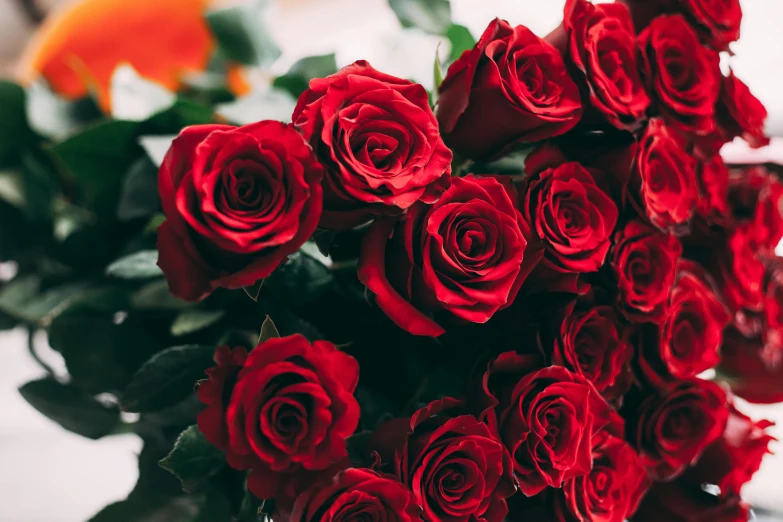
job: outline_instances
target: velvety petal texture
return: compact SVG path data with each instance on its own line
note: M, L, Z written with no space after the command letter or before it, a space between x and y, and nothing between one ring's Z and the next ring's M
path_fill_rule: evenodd
M451 170L452 153L444 144L440 136L438 123L430 108L428 94L421 85L377 71L364 61L357 61L329 77L311 80L309 89L301 95L292 117L293 123L311 145L326 168L324 180L324 211L320 225L327 229L344 230L366 222L373 216L400 213L418 201L432 202L448 187Z
M453 179L451 186L435 204L417 203L400 219L378 219L366 234L360 255L358 277L376 297L376 304L398 325L414 335L439 336L445 331L439 319L479 323L487 322L494 313L512 303L527 275L541 256L540 250L529 245L530 232L520 213L515 207L516 194L509 178L485 176L469 176Z
M310 148L292 126L273 121L264 121L242 127L207 125L188 127L173 142L160 168L158 185L166 220L160 227L158 236L159 264L168 280L170 292L181 299L196 301L204 298L216 288L238 288L249 286L266 277L302 245L314 231L321 213L322 199L320 185L323 169Z
M575 126L581 117L582 107L578 88L567 72L563 59L554 47L534 34L525 26L512 27L505 21L496 18L489 25L474 48L466 52L449 67L446 77L440 87L436 112L447 144L460 155L476 159L484 159L499 155L518 143L532 143L563 134Z

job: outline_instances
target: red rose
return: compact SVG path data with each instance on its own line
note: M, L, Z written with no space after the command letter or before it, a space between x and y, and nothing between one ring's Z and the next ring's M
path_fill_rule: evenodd
M617 279L620 307L628 318L634 321L660 321L666 312L668 293L674 282L678 260L683 249L679 241L671 235L663 233L643 221L629 221L615 236L611 264Z
M762 460L766 454L770 453L769 444L776 439L765 431L774 423L764 420L755 422L736 409L734 405L730 405L728 420L723 435L706 449L696 464L685 473L683 479L696 485L709 484L718 485L722 496L739 495L742 486L748 483L761 466Z
M398 214L420 200L433 202L448 185L451 168L452 154L440 137L437 121L430 108L428 95L421 85L376 71L366 61L358 61L331 76L310 81L310 88L301 95L292 117L293 123L310 143L326 167L324 182L324 211L320 226L331 229L344 230L364 222L374 215Z
M783 365L770 366L761 338L746 338L735 328L729 327L724 334L724 341L721 360L718 370L720 374L725 376L734 394L752 403L769 404L783 402Z
M522 211L526 221L545 246L544 263L556 272L596 272L603 264L610 246L611 235L617 222L619 213L616 205L598 181L605 182L603 173L597 169L587 168L576 162L555 163L549 160L560 153L545 145L528 157L525 166L528 179L522 202Z
M562 490L555 493L555 520L559 522L581 521L588 522L624 522L635 512L650 483L639 457L630 445L621 438L604 431L597 437L598 441L593 450L593 467L588 474L570 480L565 483Z
M447 143L458 153L471 158L486 158L499 155L516 144L535 142L563 134L575 126L581 117L582 110L578 88L568 74L562 58L555 48L538 37L523 25L513 28L505 21L495 19L489 25L474 48L466 52L449 67L447 75L439 89L439 99L436 111Z
M633 351L626 338L625 329L610 306L597 306L588 310L575 312L570 308L560 327L559 336L555 339L552 360L554 364L561 365L591 381L597 390L609 401L619 399L628 389L631 383L630 361Z
M553 366L534 371L526 358L513 352L507 352L497 357L490 365L484 376L483 383L488 405L481 416L512 455L514 476L522 493L528 496L536 495L548 487L560 488L568 480L588 473L593 466L592 451L596 435L610 420L610 408L587 379L560 366Z
M783 261L777 259L770 267L766 278L764 304L764 323L762 332L764 344L763 356L770 366L774 367L778 365L783 354Z
M631 179L631 200L641 215L645 216L656 226L662 230L682 231L695 211L698 198L698 188L695 170L696 166L694 159L684 149L682 145L667 128L660 119L652 119L640 141L635 162L635 171Z
M510 457L500 442L492 436L487 426L470 415L450 416L449 411L460 406L460 402L447 398L432 403L416 412L410 419L397 419L383 424L375 433L376 447L388 455L396 475L403 484L412 489L417 504L423 508L423 518L431 522L466 522L480 520L488 522L501 522L508 513L505 499L515 492Z
M391 477L386 477L368 469L349 468L335 475L331 482L310 488L297 497L290 515L283 518L284 522L364 522L372 520L391 522L420 522L420 508L416 506L414 497L408 489Z
M668 124L692 134L706 134L713 130L715 106L720 90L719 54L701 45L694 31L681 15L663 15L654 19L638 37L644 77L654 101L655 109L664 116Z
M654 484L644 498L636 513L630 521L635 522L748 522L751 517L749 507L737 496L719 497L705 491L700 487L678 481Z
M484 323L496 312L512 303L524 279L540 256L531 251L525 236L526 226L519 211L514 208L515 194L509 180L501 181L492 177L454 178L452 185L435 204L417 203L399 221L395 218L377 219L366 236L360 253L358 277L376 296L378 306L400 327L415 335L439 336L445 330L429 314L436 312L465 321Z
M226 452L228 463L236 469L253 469L247 486L258 498L287 497L304 486L309 472L325 470L347 457L345 438L353 433L358 423L359 407L353 395L358 379L358 365L354 359L340 351L331 343L319 340L311 344L300 334L288 337L274 338L261 343L245 358L244 350L236 349L231 354L224 348L219 349L216 356L219 366L208 372L209 378L199 386L199 397L208 407L199 417L199 428L208 440Z
M763 283L766 270L764 265L757 257L758 248L753 236L755 232L752 227L746 225L736 229L731 235L722 250L718 252L718 275L721 285L722 293L732 311L744 309L752 311L760 311L763 305Z
M586 0L567 0L564 10L564 19L562 27L557 29L546 39L565 53L566 61L579 71L585 86L590 104L602 119L612 126L622 130L635 131L645 117L650 101L638 72L636 58L637 50L633 25L627 8L620 4L603 4L595 5Z
M728 169L720 155L715 155L711 159L701 162L699 166L700 174L698 178L702 195L698 198L697 205L698 212L704 217L711 221L718 220L723 221L728 212L728 192L729 174Z
M291 254L297 251L315 230L321 211L321 179L323 170L310 149L293 127L271 120L240 127L208 125L188 127L173 142L160 169L158 187L167 220L158 229L159 265L168 279L170 293L182 299L194 301L202 299L217 287L234 288L249 286L266 277Z
M687 466L697 459L704 449L720 436L726 424L728 414L726 394L721 387L712 382L699 379L688 379L676 383L665 391L647 396L637 409L629 408L634 418L628 422L629 438L635 445L648 472L649 476L656 480L668 480L681 474Z
M783 184L773 175L769 175L767 184L759 193L752 219L751 229L753 233L755 244L759 251L759 255L768 258L776 258L775 249L783 238Z
M640 333L638 347L638 364L646 382L656 387L661 387L675 380L688 379L716 366L720 359L719 352L723 337L723 331L729 320L729 314L717 296L703 269L694 263L682 260L680 264L678 276L670 293L667 313L662 324L644 328Z

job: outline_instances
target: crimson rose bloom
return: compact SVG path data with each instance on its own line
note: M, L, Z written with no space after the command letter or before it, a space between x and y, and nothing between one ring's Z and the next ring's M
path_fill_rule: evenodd
M610 246L610 239L618 218L619 212L613 200L599 184L597 178L602 174L595 169L588 169L575 162L568 162L556 167L549 167L539 159L538 155L547 155L546 147L539 149L530 161L526 161L526 171L529 177L522 205L522 211L527 223L545 245L545 263L558 272L595 272L603 265ZM537 166L545 167L539 172Z
M631 383L630 360L634 351L626 338L625 329L611 306L597 306L588 310L577 312L570 311L562 323L559 334L555 340L552 360L554 364L561 365L591 381L597 390L609 401L619 399L628 389Z
M309 472L324 470L337 463L347 456L345 439L354 432L359 420L359 407L352 394L358 382L358 365L354 359L340 351L330 342L318 341L311 344L300 335L265 340L246 356L243 349L219 348L216 357L218 367L208 371L209 378L200 383L198 396L208 406L199 416L199 428L208 440L226 452L228 463L236 469L253 469L247 486L258 498L289 497L303 487Z
M718 274L722 293L732 311L743 309L754 311L760 311L763 305L763 286L766 269L764 265L757 257L758 248L753 236L755 232L751 226L746 225L738 228L732 233L723 249L718 254Z
M468 176L454 179L451 186L435 204L416 203L402 219L379 218L365 236L359 260L358 277L376 296L378 306L400 327L415 335L439 336L445 330L427 314L439 311L464 321L484 323L497 311L510 305L527 275L540 257L528 247L526 236L527 227L513 202L516 198L510 180L502 178Z
M688 22L681 15L663 15L654 19L638 37L643 73L656 108L664 117L667 123L690 134L706 134L713 130L715 106L720 90L719 54L702 46Z
M650 101L638 72L636 59L637 49L633 25L627 8L620 4L593 4L587 0L568 0L565 5L563 25L545 39L560 49L561 32L565 33L566 42L561 43L568 62L580 72L586 87L590 104L609 125L622 130L635 131L645 117Z
M357 61L331 76L310 81L310 88L301 95L291 120L312 146L319 158L327 168L324 180L324 211L320 225L325 228L344 230L365 222L374 215L398 214L418 201L433 202L449 184L452 154L440 137L437 121L430 108L428 95L423 86L376 71L366 61Z
M763 355L771 366L777 366L783 356L783 261L777 261L770 266L766 279L766 285L764 303L764 321L763 338L765 346Z
M305 242L316 228L322 206L320 184L323 170L310 149L293 127L274 121L263 121L246 126L204 125L188 127L173 142L159 171L158 187L166 220L158 229L158 263L168 280L170 292L178 298L193 301L201 300L217 287L234 288L249 286L271 274L274 269Z
M707 492L702 489L701 485L696 486L679 480L668 482L655 483L646 495L632 520L637 522L747 522L750 518L750 509L739 496L729 496L719 497Z
M297 497L290 515L282 519L286 522L364 522L371 521L400 522L420 522L420 509L410 491L392 477L384 476L368 469L349 468L335 475L331 482L310 488Z
M770 453L769 444L776 439L765 430L774 424L766 420L755 422L736 409L735 405L730 405L727 424L722 436L706 449L696 464L687 471L682 478L698 486L705 484L713 484L718 486L722 495L739 495L742 487L748 483L761 466L762 460L766 454Z
M522 493L528 496L536 495L548 487L560 488L568 480L588 473L592 468L592 451L596 435L610 420L610 408L587 379L560 366L553 366L533 371L527 358L513 352L507 352L499 356L490 364L483 381L488 407L482 412L482 418L505 445L512 457L514 477Z
M418 411L409 419L395 419L384 424L374 433L375 446L393 465L394 473L404 485L412 489L417 504L423 508L423 518L431 522L466 522L478 520L489 522L501 522L508 513L505 499L515 492L510 457L500 442L491 435L487 425L479 422L471 415L450 416L449 412L462 404L454 399L446 398L431 403Z
M638 146L635 165L635 171L631 179L631 201L637 208L640 214L647 217L653 224L662 230L681 231L694 213L698 199L698 186L695 172L696 166L694 159L684 149L682 145L659 119L654 119L649 122L647 129Z
M668 311L662 324L644 328L639 336L638 351L638 365L647 383L657 387L662 387L674 380L688 379L716 366L720 359L719 351L723 338L723 331L730 318L726 309L720 301L702 268L694 263L682 260L680 264L677 279L670 293Z
M747 85L739 79L730 71L729 76L723 78L721 94L716 110L716 116L720 127L727 141L732 141L735 137L740 136L754 148L758 148L769 144L770 140L764 133L764 127L767 116L767 111L763 104L751 93Z
M735 328L729 327L724 334L724 341L721 360L718 370L723 375L727 375L727 380L734 394L752 403L769 404L783 402L783 365L770 366L761 338L746 338Z
M697 210L704 217L711 221L719 220L723 220L728 212L728 192L729 174L728 169L720 155L715 155L711 159L701 162L700 167L700 175L697 177L700 182L701 195L697 202Z
M512 27L503 20L495 19L489 25L474 48L466 52L448 68L447 75L439 89L439 99L436 111L447 143L458 153L471 158L487 158L499 155L505 150L519 143L537 142L565 133L578 123L582 110L578 88L568 74L562 58L556 49L523 26Z
M616 233L614 241L615 245L612 253L611 264L617 279L620 307L625 315L633 321L659 321L665 316L668 300L668 293L675 279L677 263L682 251L681 243L672 235L663 233L648 224L638 220L627 222L624 228Z
M581 521L588 522L624 522L635 512L650 483L639 457L630 445L621 438L604 431L597 436L598 441L593 450L593 466L589 474L571 479L565 483L562 490L555 492L555 520L559 522Z
M728 415L726 394L721 387L713 382L695 378L681 381L661 393L647 396L637 409L629 408L632 419L628 421L629 437L638 451L650 477L658 481L671 479L679 475L714 441L723 433Z
M751 229L754 236L754 242L760 256L772 259L776 258L775 250L783 237L783 184L776 177L768 176L769 181L759 194L752 219Z

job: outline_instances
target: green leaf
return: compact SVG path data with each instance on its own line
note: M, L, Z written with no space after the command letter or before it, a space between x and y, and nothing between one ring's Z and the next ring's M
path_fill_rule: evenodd
M15 83L8 81L0 81L0 167L13 164L28 143L32 141L33 135L28 126L25 113L25 102L26 98L24 89Z
M26 205L26 198L22 176L19 171L0 171L0 199L11 205L20 209L25 209Z
M19 388L19 392L28 403L45 416L59 424L65 429L91 439L98 439L111 433L120 420L119 411L115 406L105 405L81 390L73 386L59 383L51 378L28 382Z
M169 471L180 479L185 490L190 491L196 488L210 477L222 469L226 463L224 454L210 443L206 439L196 426L192 425L181 433L170 453L160 461L160 466Z
M335 73L337 68L335 53L325 55L313 56L303 58L296 62L292 66L286 74L275 79L272 86L285 90L297 98L308 88L310 80L314 78L323 78Z
M225 315L225 311L219 310L208 310L191 309L185 310L178 314L171 326L171 332L173 336L180 336L192 333L198 331L214 324L220 320Z
M28 87L25 105L29 125L36 133L49 138L60 139L75 133L90 122L99 119L102 115L100 110L92 99L88 97L73 101L63 98L56 94L43 82L36 82Z
M262 325L260 335L258 341L259 344L268 340L272 338L279 338L280 335L274 323L268 314Z
M437 96L438 90L443 81L443 73L439 55L439 44L436 50L435 54L434 67L434 85L432 95L433 101L437 101Z
M168 151L177 135L164 135L162 136L141 136L139 139L139 143L155 166L159 168L162 164ZM153 186L157 191L157 170L156 173L156 180Z
M125 120L138 122L147 120L154 115L173 106L176 100L176 95L157 83L151 81L141 77L135 69L129 64L121 64L114 71L110 80L110 91L112 103L112 117L117 120Z
M157 265L158 254L157 250L143 250L116 260L107 267L106 272L107 276L125 279L146 279L161 276L163 271Z
M451 24L451 10L449 0L388 0L390 6L396 15L403 27L416 27L426 32L440 35L444 34Z
M0 311L29 324L38 324L45 327L60 313L72 303L84 295L88 288L88 284L75 282L65 284L41 291L41 281L39 277L31 275L17 278L5 285L0 292Z
M243 289L250 299L257 302L259 297L262 286L263 286L264 280L260 280L250 286L243 287Z
M210 11L206 13L206 21L217 41L219 49L230 60L243 64L265 67L274 62L280 56L281 51L270 37L269 32L263 24L262 17L266 2L257 2L257 5L242 5Z
M131 296L131 303L134 308L149 310L180 310L190 307L192 304L172 296L168 290L168 285L165 279L161 280L153 281L142 287Z
M150 216L160 210L160 200L157 189L157 179L158 169L148 158L142 157L132 164L124 178L117 210L117 218L124 221Z
M286 264L280 267L265 280L265 285L279 296L280 300L290 305L296 306L308 304L320 297L331 284L334 278L332 273L326 265L301 251L291 256Z
M297 101L287 91L275 88L255 92L231 102L219 104L215 107L216 113L234 124L243 125L267 119L289 122Z
M137 123L128 121L108 121L96 125L68 138L64 141L53 146L51 150L60 160L65 168L83 188L90 207L104 214L114 215L117 201L124 174L141 151L136 142Z
M476 42L469 29L463 25L453 24L447 29L446 36L451 44L450 61L454 61L459 58L464 51L471 49L475 46Z
M204 377L204 371L213 365L214 347L205 345L185 345L165 349L151 357L132 377L121 398L121 409L130 412L145 412L156 411L173 405L192 393L196 381Z
M156 233L158 228L166 219L164 214L160 213L156 213L151 217L144 230L145 235Z

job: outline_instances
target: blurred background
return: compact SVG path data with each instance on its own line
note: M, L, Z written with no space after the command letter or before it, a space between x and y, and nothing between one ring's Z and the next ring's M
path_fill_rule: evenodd
M43 374L26 352L26 334L22 330L0 333L4 364L0 365L0 507L0 522L76 522L86 520L108 503L125 497L137 480L136 457L142 444L134 435L118 435L93 442L67 432L32 409L17 393L18 386ZM378 69L432 86L432 63L439 44L442 52L448 52L448 42L415 30L403 30L385 0L272 0L265 19L271 35L283 52L272 65L272 73L284 73L300 57L334 52L340 67L357 59L367 59ZM728 59L735 73L746 82L769 110L768 131L773 136L783 136L783 47L779 43L783 4L782 0L742 0L744 15L741 40L731 46L736 55ZM30 64L73 35L89 38L95 32L111 36L112 22L96 22L86 17L78 24L46 28L45 43L36 32L44 18L53 11L62 14L68 1L52 0L0 0L0 77L30 76ZM453 22L466 26L477 38L492 18L501 17L513 24L524 24L543 37L561 21L564 0L451 0ZM775 511L783 513L783 446L776 444L777 455L769 457L743 495L758 509L758 520L783 520L769 513ZM168 19L161 27L145 26L134 35L121 35L132 41L150 43L162 38L168 49L188 49L198 44L185 33L175 32L176 20ZM723 152L728 162L773 161L783 164L783 142L779 137L765 150L751 152L739 143L730 144ZM91 0L105 8L118 4L155 5L176 4L186 11L198 10L208 3L203 0ZM783 406L749 406L742 408L756 418L763 417L778 421L775 435L783 441ZM241 78L250 88L265 81L264 74L245 70ZM47 351L45 336L35 339L44 354L56 362L56 354ZM106 57L117 50L108 38L100 48ZM213 4L239 3L217 0Z

